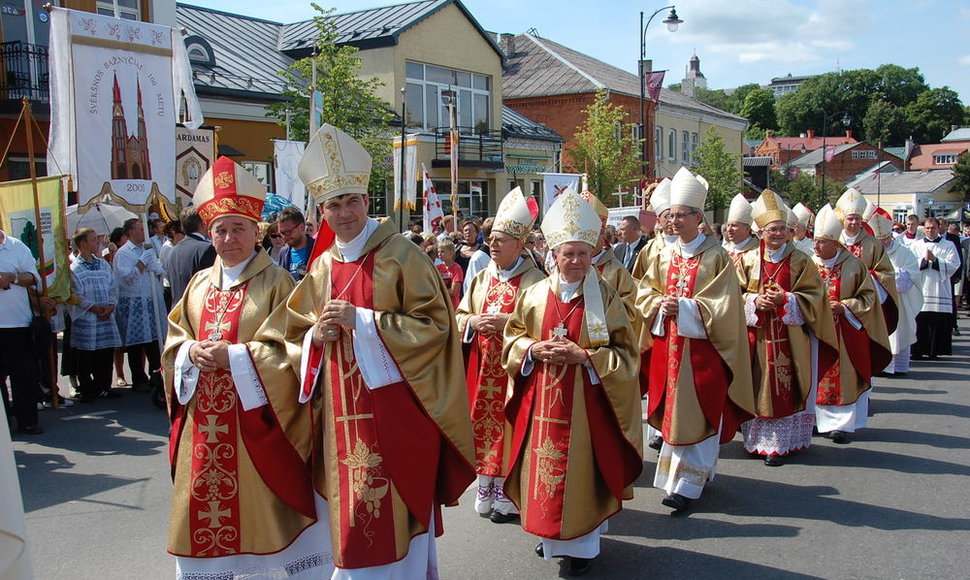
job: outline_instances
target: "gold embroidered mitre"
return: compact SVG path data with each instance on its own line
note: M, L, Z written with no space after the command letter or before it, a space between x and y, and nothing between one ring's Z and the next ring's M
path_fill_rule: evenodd
M882 208L874 207L871 214L866 220L869 226L872 230L874 236L879 239L887 238L893 235L892 227L893 225L893 220L890 214Z
M599 217L590 205L586 202L572 189L567 188L564 192L560 194L545 215L541 227L549 248L553 249L566 242L583 242L595 247L601 230L601 222Z
M580 193L580 196L592 207L599 217L601 221L602 227L605 227L609 217L609 209L596 197L598 196L587 190Z
M789 210L787 206L778 194L769 189L765 189L761 194L751 205L752 217L759 228L764 229L770 223L776 221L780 221L788 223L789 214Z
M531 231L538 213L538 206L533 198L526 198L519 187L516 187L505 196L499 205L492 227L492 231L502 232L520 240L525 241Z
M318 204L334 197L349 194L366 194L372 165L372 158L357 141L339 129L329 124L324 124L309 141L298 168L298 174Z
M706 200L708 189L706 185L706 180L697 177L689 170L685 167L681 167L677 172L671 182L670 189L670 207L680 205L703 210Z
M752 222L752 207L743 194L738 193L731 201L726 222L739 222L750 226Z
M835 211L828 203L821 208L816 216L815 222L814 239L827 239L837 241L839 240L843 230L842 223Z
M865 212L867 204L867 200L859 191L854 188L849 188L842 194L836 203L835 208L837 214L840 220L844 220L846 216L855 214L863 216Z
M220 156L200 179L193 196L193 202L196 206L200 217L207 228L217 218L228 216L238 216L255 222L259 221L263 208L266 191L266 187L244 168L225 156Z

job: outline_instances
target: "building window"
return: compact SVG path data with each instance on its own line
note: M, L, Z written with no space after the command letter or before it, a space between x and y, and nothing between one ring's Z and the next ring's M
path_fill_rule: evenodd
M957 154L934 154L934 165L951 165L957 163Z
M696 153L699 143L699 133L691 133L691 156L692 164L696 163Z
M893 218L894 222L906 224L906 217L913 212L908 209L893 209Z
M488 182L481 180L458 180L458 209L464 217L478 216L483 218L491 214L488 204ZM449 179L436 179L434 182L438 197L445 215L449 215L453 213L450 195L451 188Z
M272 190L272 181L273 173L271 170L271 165L269 162L249 161L242 161L240 164L264 186L269 190Z
M663 128L658 126L655 131L655 157L658 161L663 159Z
M682 141L681 145L682 153L682 162L684 165L688 165L692 163L691 158L689 134L686 130L682 134Z
M668 149L669 161L676 162L676 143L677 131L674 129L670 129L668 135L668 143L667 145Z
M447 127L449 123L448 107L441 97L442 91L452 90L456 92L457 119L461 134L478 134L490 130L491 88L491 77L427 64L408 61L406 65L406 113L408 127L429 131Z
M9 180L21 180L30 178L30 167L29 160L26 156L20 157L11 156L8 161ZM37 177L47 176L47 167L46 158L34 158L34 164Z
M140 5L140 0L117 0L119 18L131 20L141 20ZM99 15L115 16L114 2L99 0L96 4L96 10Z
M874 150L851 150L851 159L856 160L873 160L877 159L877 152Z

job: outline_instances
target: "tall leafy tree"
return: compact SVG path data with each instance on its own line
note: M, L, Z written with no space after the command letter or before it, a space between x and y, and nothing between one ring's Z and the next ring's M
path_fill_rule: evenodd
M763 138L766 130L774 130L778 129L775 108L775 99L773 93L767 89L757 88L747 93L738 115L749 119L750 125L746 135L750 138Z
M337 44L338 32L335 22L329 16L335 9L324 9L316 4L311 4L318 13L314 18L317 34L314 45L314 55L297 61L279 73L286 81L288 88L282 93L288 100L268 106L270 116L274 116L280 125L288 126L290 139L309 140L309 98L313 67L316 67L316 90L323 95L322 120L346 132L360 142L374 160L369 189L373 192L382 191L390 170L390 132L387 125L393 116L389 105L375 95L376 90L384 84L377 78L365 79L360 77L361 60L356 47Z
M970 201L970 153L965 152L960 155L956 164L953 169L955 176L955 180L953 186L953 190L963 194L963 198L965 202Z
M876 88L878 95L874 95L871 105L879 101L885 101L898 107L902 107L916 99L919 94L930 88L918 68L905 68L892 64L886 64L879 67L874 71L878 78Z
M903 144L908 135L908 126L905 109L885 100L877 100L870 105L862 121L863 128L866 140L873 144L881 143L886 146Z
M942 87L925 91L919 94L916 99L906 106L906 114L912 134L917 143L937 143L949 132L951 125L959 125L963 123L965 116L964 107L957 93L948 87Z
M639 173L640 161L636 153L640 145L632 136L631 128L633 124L627 121L627 114L620 106L611 104L606 91L598 91L596 100L584 110L585 120L574 137L574 145L568 149L568 154L572 158L575 171L588 173L588 186L605 204L609 205L614 202L611 194L619 188L629 188Z
M706 132L702 141L696 151L696 163L693 169L708 181L709 187L705 210L711 211L726 208L731 198L740 190L742 175L739 166L740 155L732 154L725 150L724 141L715 127L711 126Z
M770 178L771 188L788 199L791 206L801 203L816 213L822 206L832 201L822 194L819 181L813 176L799 172L790 174L786 171L772 171ZM830 187L831 181L827 181L826 189L832 191ZM841 188L835 187L835 191L842 192Z

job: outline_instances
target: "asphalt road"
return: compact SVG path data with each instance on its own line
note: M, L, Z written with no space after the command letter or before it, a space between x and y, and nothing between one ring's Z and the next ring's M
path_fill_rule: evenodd
M688 516L673 516L659 503L664 493L651 487L656 453L649 450L633 499L611 522L599 556L587 578L778 578L889 579L970 577L970 491L970 380L970 337L955 338L955 356L940 362L916 364L906 378L876 379L869 426L843 447L821 438L782 467L770 468L745 455L738 439L722 447L717 477ZM164 412L152 408L146 394L125 392L122 399L40 413L45 435L13 439L37 579L172 579L174 563L165 552L170 486L167 458L167 422ZM558 562L546 562L533 555L534 540L513 524L496 525L474 514L472 492L466 492L460 507L445 509L445 534L438 544L440 573L444 579L555 578L561 574ZM970 335L967 320L960 318L965 335Z

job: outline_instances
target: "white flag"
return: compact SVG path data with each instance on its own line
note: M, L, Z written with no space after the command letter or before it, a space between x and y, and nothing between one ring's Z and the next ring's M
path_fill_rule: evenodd
M298 167L307 143L300 141L274 140L274 149L276 193L285 198L293 205L303 210L306 206L306 189L298 174Z
M423 163L422 163L423 209L423 232L433 232L444 216L442 207L435 190L431 177Z
M145 207L154 196L175 203L176 179L176 125L183 96L191 119L183 123L190 129L197 129L202 123L201 110L192 84L191 71L181 34L170 27L54 7L51 13L50 48L51 120L48 159L49 172L71 174L81 205L102 194L110 194L129 206Z
M404 201L405 209L413 212L416 208L417 160L417 134L410 134L406 136L404 150L404 166L405 170L404 183ZM393 208L396 212L401 207L401 136L393 138L393 149L394 199Z
M552 173L540 173L543 177L543 216L547 212L549 208L553 203L558 195L568 188L579 193L579 186L580 174Z

